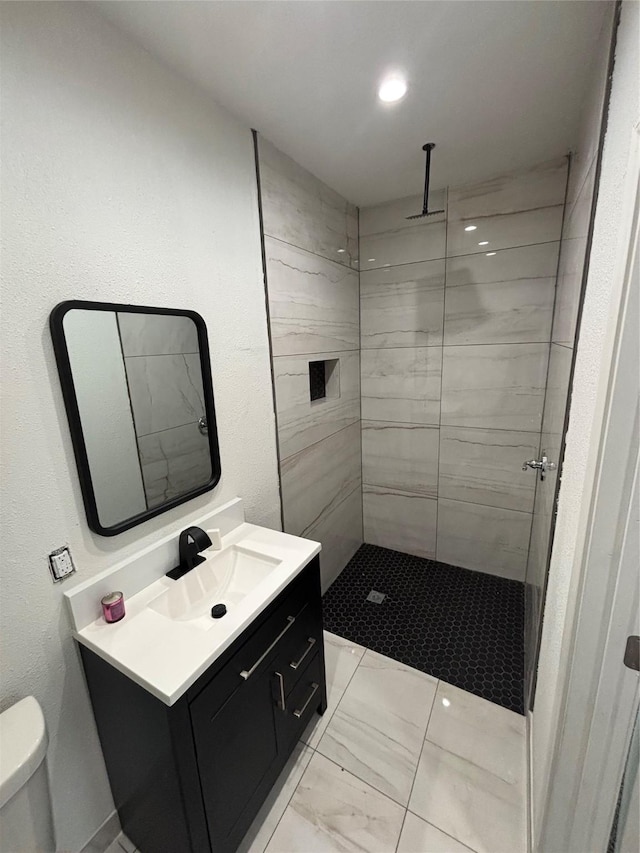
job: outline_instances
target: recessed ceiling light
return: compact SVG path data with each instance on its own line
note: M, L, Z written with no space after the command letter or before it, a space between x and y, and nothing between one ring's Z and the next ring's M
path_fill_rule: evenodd
M496 255L496 254L495 250L494 252L490 252L486 253L486 255L487 257Z
M448 707L450 706L450 700L446 698L443 698L442 701L443 706Z
M477 226L473 225L467 225L464 230L468 232L473 231L477 229Z
M370 262L375 262L376 259L374 258L370 258L369 257L368 262L372 263Z
M406 93L407 89L407 84L405 79L398 75L394 75L384 79L380 85L378 91L378 96L380 100L386 103L398 102Z
M488 245L489 241L482 241L478 243L479 246L483 246Z
M346 250L344 248L340 248L336 251L339 253L344 253Z

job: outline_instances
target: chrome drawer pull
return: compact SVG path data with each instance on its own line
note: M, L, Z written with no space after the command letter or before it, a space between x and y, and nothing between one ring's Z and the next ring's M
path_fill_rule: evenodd
M308 637L308 646L302 655L297 661L292 661L289 666L294 670L296 670L304 660L314 646L316 642L316 638Z
M267 649L249 670L244 670L239 673L241 677L246 680L250 677L287 631L288 631L295 621L295 617L291 616L287 616L288 623Z
M311 685L312 689L311 693L302 707L303 708L298 709L293 712L293 715L299 718L302 716L318 689L319 685L318 683L312 683Z
M283 677L280 672L275 672L275 675L279 678L280 700L280 706L281 710L285 711L286 707L284 689L284 682Z

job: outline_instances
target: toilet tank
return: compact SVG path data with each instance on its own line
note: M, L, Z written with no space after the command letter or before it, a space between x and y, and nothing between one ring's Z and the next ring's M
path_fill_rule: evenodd
M0 851L10 851L14 853L55 853L55 847L50 798L45 759L48 742L44 716L36 699L32 695L18 702L0 714Z

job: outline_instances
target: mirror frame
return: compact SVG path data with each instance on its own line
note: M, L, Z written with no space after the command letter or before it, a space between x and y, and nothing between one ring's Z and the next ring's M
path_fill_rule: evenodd
M220 480L221 468L207 330L205 322L201 315L191 310L159 308L126 304L73 300L67 300L58 304L51 312L49 322L55 357L70 430L73 449L88 523L91 530L103 536L115 536L214 488ZM195 323L197 329L212 472L212 476L205 484L169 500L160 506L147 510L110 527L105 527L100 523L83 430L63 324L64 316L73 309L113 312L168 315L188 317Z

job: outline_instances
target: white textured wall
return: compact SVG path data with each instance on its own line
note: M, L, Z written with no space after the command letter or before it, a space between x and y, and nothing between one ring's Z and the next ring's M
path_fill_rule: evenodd
M42 702L51 738L49 753L58 847L65 850L79 850L113 808L83 677L62 604L62 585L51 584L46 554L66 542L70 545L82 580L149 543L161 531L183 528L206 506L222 503L237 494L245 498L249 519L278 528L279 504L275 436L251 132L124 37L87 5L78 3L5 3L2 9L3 90L2 95L3 224L2 233L2 561L2 708L31 692ZM217 489L113 539L92 535L86 524L48 328L48 315L55 303L70 298L184 307L199 311L208 323L223 472Z
M596 407L598 383L601 372L608 369L603 354L615 265L619 250L618 241L621 224L621 199L624 193L632 128L640 117L640 100L638 87L639 59L640 5L636 2L624 2L619 30L613 79L586 293L580 330L566 449L545 611L535 707L532 718L532 762L534 821L534 841L538 834L559 719L559 714L567 669L568 643L570 639L583 541L580 525L586 509L584 503L590 493L585 488L590 459L598 442L600 423Z

